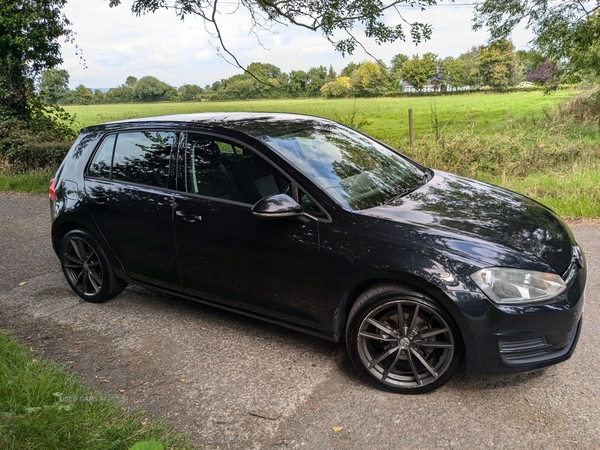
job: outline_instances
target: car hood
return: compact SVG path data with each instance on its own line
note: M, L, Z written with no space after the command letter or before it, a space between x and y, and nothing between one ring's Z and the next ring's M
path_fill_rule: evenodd
M365 226L375 231L404 239L417 233L419 242L427 243L482 262L488 265L498 265L514 267L528 267L537 266L537 270L550 268L560 275L566 270L572 258L574 241L572 233L557 215L541 204L527 197L499 187L435 170L435 175L429 182L413 192L386 205L355 212L355 217Z

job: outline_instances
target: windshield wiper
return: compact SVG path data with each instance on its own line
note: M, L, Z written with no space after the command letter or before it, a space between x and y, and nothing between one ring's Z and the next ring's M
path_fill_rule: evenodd
M421 180L423 185L430 181L433 177L434 176L434 172L432 169L428 168L426 168Z
M433 178L434 174L433 169L426 169L421 178L421 183L413 187L408 188L384 201L385 205L392 203L398 199L414 191L428 182Z

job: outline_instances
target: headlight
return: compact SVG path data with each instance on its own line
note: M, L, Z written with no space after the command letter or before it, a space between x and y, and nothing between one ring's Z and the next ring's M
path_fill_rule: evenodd
M534 271L508 268L486 268L473 273L471 277L483 292L493 301L498 304L509 305L516 305L548 301L563 292L566 288L564 281L559 275Z

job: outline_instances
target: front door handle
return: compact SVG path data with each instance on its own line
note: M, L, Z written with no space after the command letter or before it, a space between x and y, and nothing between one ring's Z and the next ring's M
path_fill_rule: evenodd
M184 221L192 223L197 220L199 221L203 219L200 215L196 215L189 211L185 211L177 210L176 212L177 216L181 217Z

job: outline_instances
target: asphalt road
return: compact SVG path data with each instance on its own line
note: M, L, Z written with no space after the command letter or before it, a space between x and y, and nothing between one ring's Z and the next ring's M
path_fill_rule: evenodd
M45 196L0 193L0 326L35 351L59 362L91 387L114 395L127 405L145 410L149 418L164 417L190 436L198 448L223 449L277 448L334 449L431 449L435 448L600 449L600 388L599 363L600 221L571 222L571 227L587 255L589 271L584 324L578 348L569 361L538 372L506 377L483 377L460 373L447 385L433 393L420 396L402 396L380 392L360 380L348 361L343 346L206 306L131 287L111 301L99 305L82 302L69 290L49 241L49 205Z

